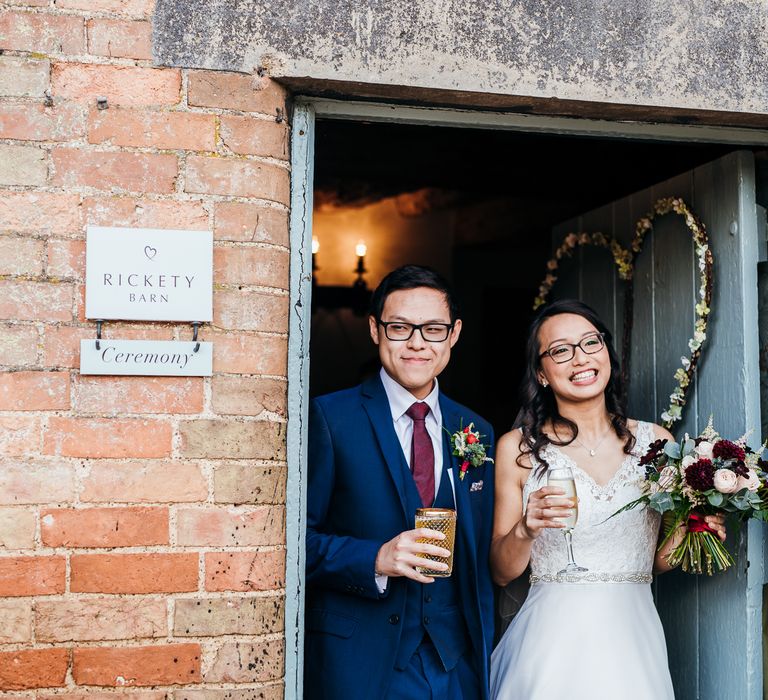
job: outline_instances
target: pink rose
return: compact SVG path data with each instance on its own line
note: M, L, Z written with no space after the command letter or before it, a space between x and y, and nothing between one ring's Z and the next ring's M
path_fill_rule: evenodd
M749 468L747 477L739 476L737 482L737 491L746 488L751 492L757 491L760 486L760 482L759 478L754 470L750 469Z
M699 458L712 459L713 444L708 441L702 441L695 447L695 451Z
M714 475L714 488L721 493L733 493L742 488L738 484L739 477L732 471L728 469L718 469Z

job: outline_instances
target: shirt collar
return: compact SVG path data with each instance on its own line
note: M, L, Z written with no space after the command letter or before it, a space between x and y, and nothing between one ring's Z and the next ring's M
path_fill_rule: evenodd
M382 368L380 371L380 377L386 393L393 421L397 422L405 413L415 401L420 401L409 391L397 382ZM437 378L435 378L433 389L427 397L421 400L430 407L430 413L439 424L441 420L441 414L439 404L439 387Z

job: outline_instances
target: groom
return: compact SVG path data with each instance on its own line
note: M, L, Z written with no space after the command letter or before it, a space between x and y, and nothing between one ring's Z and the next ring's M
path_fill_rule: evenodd
M469 469L460 479L461 460L453 456L449 435L473 422L492 457L493 437L489 423L440 392L437 377L447 364L461 330L456 304L445 281L429 268L407 265L388 274L374 293L369 321L371 338L378 347L382 368L379 375L354 388L317 398L310 407L307 539L307 581L304 697L311 700L474 700L488 698L487 663L493 636L493 594L488 562L493 508L493 470L490 462ZM417 573L418 553L448 554L438 544L418 543L414 523L415 509L426 506L456 508L457 525L453 572L449 578L433 578Z

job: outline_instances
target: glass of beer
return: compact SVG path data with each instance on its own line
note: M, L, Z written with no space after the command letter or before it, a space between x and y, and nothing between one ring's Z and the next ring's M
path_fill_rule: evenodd
M574 559L572 540L572 534L578 519L578 501L573 471L568 467L558 467L547 471L547 485L561 489L565 492L564 497L573 499L575 504L569 517L560 519L565 525L563 532L566 543L568 561L566 567L558 572L558 575L585 572L589 569L577 565Z
M425 566L415 568L419 573L432 577L448 577L452 574L456 521L456 513L455 509L433 508L420 508L416 510L415 523L415 528L427 528L444 533L446 537L444 540L427 539L427 538L417 540L417 542L433 544L450 551L450 555L446 557L424 554L417 555L432 561L445 563L449 567L444 571L431 569Z

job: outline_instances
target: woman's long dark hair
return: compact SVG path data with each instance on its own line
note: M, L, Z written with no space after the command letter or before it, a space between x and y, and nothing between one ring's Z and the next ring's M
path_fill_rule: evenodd
M538 378L541 367L539 335L540 328L547 319L560 314L574 314L585 318L603 335L610 360L611 376L604 392L607 410L616 435L624 441L624 453L630 454L635 444L635 438L627 427L624 390L619 359L613 345L611 333L593 309L579 300L565 299L546 305L533 320L529 329L526 346L526 367L520 390L521 407L513 427L522 429L521 451L517 458L517 465L527 467L521 460L528 454L532 455L541 466L542 473L550 467L541 452L548 445L564 446L571 444L578 437L578 427L575 422L559 414L556 401L552 390L541 385ZM559 427L565 428L573 437L560 441L553 440L542 431L547 420L551 422L553 430L557 433Z

